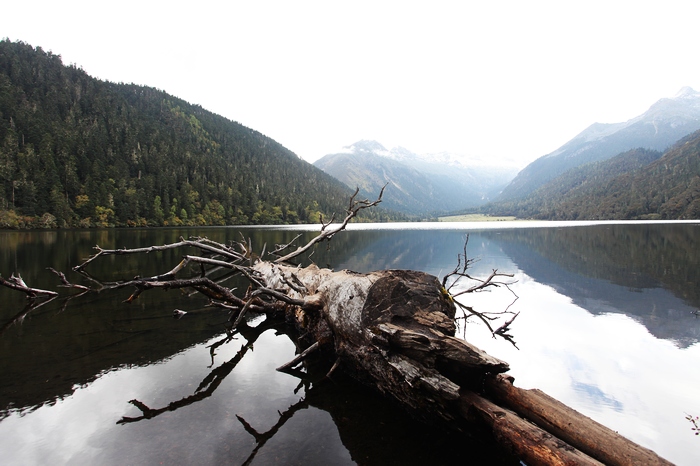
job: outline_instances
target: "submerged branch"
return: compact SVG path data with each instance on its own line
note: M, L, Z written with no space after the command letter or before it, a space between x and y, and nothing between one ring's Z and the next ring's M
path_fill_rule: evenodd
M320 348L320 343L317 341L303 351L290 361L277 368L276 370L282 372L288 369L292 369L312 353L316 351Z

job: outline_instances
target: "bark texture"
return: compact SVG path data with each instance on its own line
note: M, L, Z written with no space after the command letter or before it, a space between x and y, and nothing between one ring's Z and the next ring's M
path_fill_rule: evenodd
M302 269L259 261L255 267L268 285L308 304L295 310L290 316L309 341L320 342L323 349L336 355L343 367L357 378L399 401L424 417L454 420L454 414L447 406L459 398L460 382L477 383L486 374L508 371L508 364L455 337L455 305L435 277L421 272L398 270L388 270L362 274L346 271L335 272L313 266ZM303 287L290 288L290 282L300 283Z
M512 379L501 374L509 369L508 364L455 337L455 303L436 277L421 272L402 270L388 270L362 274L346 271L335 272L315 267L299 268L259 261L254 267L265 283L304 304L287 313L308 341L335 355L345 369L355 377L378 390L426 420L447 422L458 429L466 422L479 423L491 431L501 444L529 465L633 465L637 464L668 465L666 460L537 390L523 390L513 386Z
M526 390L514 386L511 378L500 375L488 379L486 385L486 393L493 399L557 438L574 446L582 452L607 465L668 465L673 464L658 456L654 452L631 441L614 431L587 417L537 389Z

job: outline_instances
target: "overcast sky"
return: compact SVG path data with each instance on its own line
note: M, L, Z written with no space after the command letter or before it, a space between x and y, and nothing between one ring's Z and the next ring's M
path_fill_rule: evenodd
M75 64L94 77L115 82L137 83L160 89L266 134L310 162L361 139L375 139L388 148L402 146L419 154L446 151L521 167L559 147L594 122L623 122L642 113L659 98L674 96L684 85L700 90L699 29L700 3L695 0L631 1L372 1L205 1L40 1L5 2L0 13L0 37L23 41L61 55L65 64Z

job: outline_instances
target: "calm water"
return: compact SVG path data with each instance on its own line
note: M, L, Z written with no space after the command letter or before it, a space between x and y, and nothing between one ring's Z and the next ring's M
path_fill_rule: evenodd
M22 316L25 302L22 294L3 288L0 292L0 446L3 464L317 464L510 464L497 447L476 437L473 441L457 440L408 419L392 405L350 381L339 378L336 383L313 383L273 370L294 356L296 349L283 328L256 317L244 333L228 339L222 324L227 315L205 307L205 299L174 291L145 293L133 304L122 304L130 290L103 291L65 300L72 292L60 289L62 297ZM362 272L387 268L417 269L441 276L453 269L468 232L468 254L477 259L471 274L484 277L494 269L515 274L512 290L519 298L510 308L521 313L512 326L518 348L491 338L481 325L471 322L460 328L460 335L510 364L518 386L540 389L676 463L700 465L700 437L694 436L686 414L700 415L700 319L693 314L700 308L700 225L689 223L659 224L505 223L483 224L428 224L357 226L335 237L329 251L324 244L310 258L319 265ZM316 233L303 229L209 228L205 229L116 230L40 232L0 232L0 273L5 277L18 271L29 285L57 290L58 279L44 268L49 266L68 272L98 244L104 248L149 246L196 234L225 242L249 237L257 249L290 240L300 232L306 240ZM90 265L87 271L105 281L166 271L179 261L182 250L139 257L109 257ZM466 295L462 301L481 310L502 310L512 303L513 295L503 288L478 295ZM308 367L310 379L327 368L319 361ZM170 315L177 308L193 312L178 321ZM70 271L70 280L87 284L86 279ZM242 290L246 283L226 282Z

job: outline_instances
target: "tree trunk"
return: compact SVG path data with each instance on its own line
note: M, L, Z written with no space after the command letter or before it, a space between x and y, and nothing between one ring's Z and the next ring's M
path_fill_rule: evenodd
M671 463L665 460L652 451L641 446L576 411L537 389L526 390L514 386L512 377L500 376L487 378L486 393L498 403L509 408L554 436L574 446L581 451L608 465L670 465Z
M335 272L314 266L299 268L259 261L254 267L268 286L305 304L288 308L287 313L308 342L335 356L351 375L397 401L424 420L445 422L460 430L466 422L476 422L489 428L497 439L516 456L533 465L573 464L594 465L670 464L651 451L639 446L537 390L523 390L512 386L512 380L500 374L508 370L508 364L455 337L455 304L436 277L421 272L401 270L388 270L362 274L346 271Z

